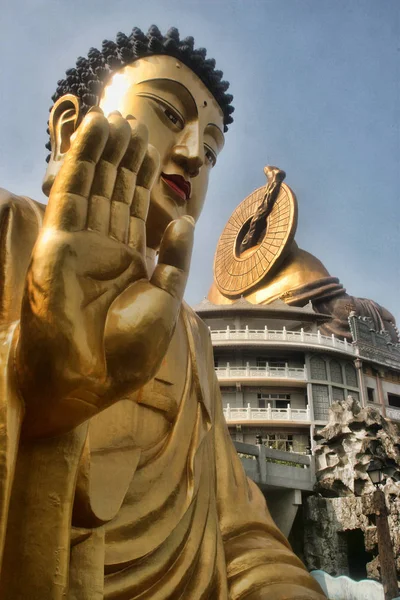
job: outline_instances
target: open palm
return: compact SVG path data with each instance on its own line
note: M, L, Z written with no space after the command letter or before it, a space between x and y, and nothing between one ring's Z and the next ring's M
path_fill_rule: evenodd
M122 394L139 388L153 376L166 352L175 326L187 278L193 239L193 221L188 216L169 224L161 245L158 265L149 280L145 259L146 241L146 222L151 189L159 168L158 153L148 143L146 128L134 119L125 120L119 113L113 113L107 120L99 109L87 115L78 130L53 185L43 227L34 249L27 276L21 316L21 326L17 357L18 376L26 405L25 427L29 435L47 435L68 430L120 398Z

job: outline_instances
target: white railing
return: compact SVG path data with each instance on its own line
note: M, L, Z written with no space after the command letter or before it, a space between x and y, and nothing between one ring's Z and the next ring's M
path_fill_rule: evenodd
M386 412L386 416L391 419L398 421L400 421L400 409L399 409L392 407L386 406L385 408Z
M284 367L270 367L268 364L264 367L250 366L248 362L246 366L230 366L228 362L227 365L223 367L216 367L215 369L218 379L238 379L242 378L271 379L287 379L306 380L306 367L304 366L299 368L286 366Z
M334 348L351 354L355 354L354 346L346 340L340 340L333 335L329 336L322 335L319 330L316 333L312 332L306 332L302 329L299 331L288 331L284 326L282 330L271 330L266 327L263 329L251 329L247 328L238 330L228 327L223 330L210 330L212 341L261 341L284 342L300 344L321 346L330 348Z
M239 408L235 408L228 405L223 409L225 418L227 422L234 421L255 421L253 420L262 421L280 420L299 421L310 421L310 411L308 406L304 409L292 409L288 403L287 408L273 408L269 403L267 408L253 408L249 403L247 407Z

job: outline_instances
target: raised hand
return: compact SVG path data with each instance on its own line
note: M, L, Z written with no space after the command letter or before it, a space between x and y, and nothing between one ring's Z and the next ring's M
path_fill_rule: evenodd
M146 240L146 222L151 188L159 170L159 159L156 150L148 145L147 129L134 119L125 119L118 113L111 114L107 120L98 108L87 115L78 129L51 191L43 228L35 246L27 276L21 315L20 335L16 360L17 375L26 406L25 435L50 435L71 429L125 394L142 386L154 375L168 347L178 316L187 277L193 240L193 219L185 217L171 223L165 233L161 246L158 265L149 281L145 260Z

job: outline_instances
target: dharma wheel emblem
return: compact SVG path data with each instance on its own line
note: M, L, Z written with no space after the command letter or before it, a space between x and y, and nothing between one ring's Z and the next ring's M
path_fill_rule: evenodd
M268 180L267 185L256 190L245 199L233 212L218 242L214 263L214 279L219 290L224 296L237 297L254 288L280 265L290 250L297 226L297 200L291 189L283 181L286 172L272 166L268 166L263 168Z

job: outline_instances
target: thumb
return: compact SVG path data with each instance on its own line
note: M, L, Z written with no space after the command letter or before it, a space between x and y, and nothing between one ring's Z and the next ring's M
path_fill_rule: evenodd
M186 215L170 223L165 232L160 247L158 263L151 279L151 283L155 286L165 291L178 300L182 300L189 271L194 238L194 228L195 222L191 216Z

